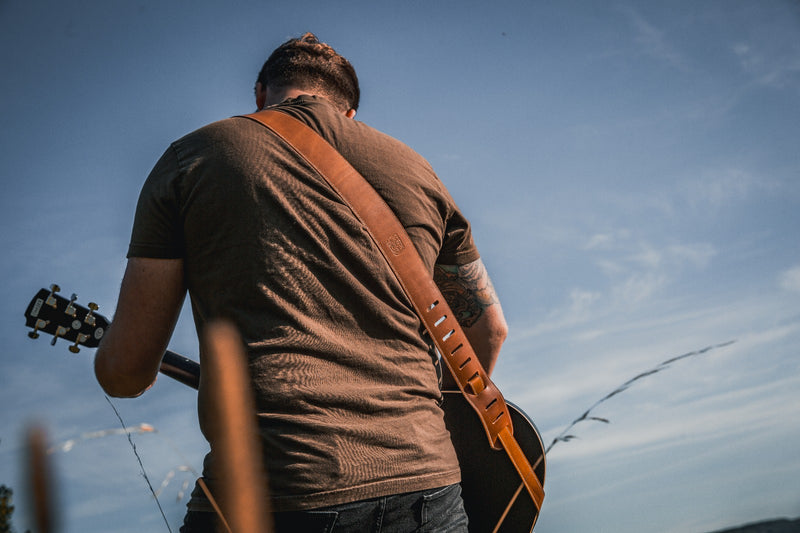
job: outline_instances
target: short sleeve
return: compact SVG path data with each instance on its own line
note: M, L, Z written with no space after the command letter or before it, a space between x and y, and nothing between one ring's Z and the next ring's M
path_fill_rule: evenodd
M440 264L455 265L463 265L475 261L481 257L474 243L472 235L470 223L456 207L446 221L443 245L436 262Z
M181 258L184 254L183 226L181 217L179 191L178 185L181 174L179 162L174 149L171 145L161 157L149 175L142 188L137 205L127 257L141 257L163 259Z

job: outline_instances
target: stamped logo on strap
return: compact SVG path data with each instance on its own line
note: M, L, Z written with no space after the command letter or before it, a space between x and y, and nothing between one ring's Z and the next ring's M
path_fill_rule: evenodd
M394 233L387 239L386 244L390 251L396 256L401 254L405 248L405 246L400 237L397 233Z

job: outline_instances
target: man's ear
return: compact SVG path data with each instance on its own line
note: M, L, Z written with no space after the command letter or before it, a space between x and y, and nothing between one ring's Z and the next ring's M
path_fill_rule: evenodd
M350 119L352 119L354 118L356 114L356 110L354 109L349 109L345 114L346 117Z
M257 108L259 110L263 109L266 103L267 99L267 91L266 87L261 84L261 82L256 82L255 93Z

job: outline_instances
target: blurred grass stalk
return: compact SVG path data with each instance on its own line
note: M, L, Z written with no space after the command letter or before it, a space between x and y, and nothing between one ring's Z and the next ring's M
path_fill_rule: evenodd
M219 497L222 514L231 531L238 533L271 533L273 529L267 491L266 474L263 464L261 447L257 429L255 404L248 374L247 360L240 336L234 326L226 322L215 322L208 325L204 334L206 360L202 364L202 393L207 394L210 426L209 431L210 445L219 461L219 471L226 474L220 477Z

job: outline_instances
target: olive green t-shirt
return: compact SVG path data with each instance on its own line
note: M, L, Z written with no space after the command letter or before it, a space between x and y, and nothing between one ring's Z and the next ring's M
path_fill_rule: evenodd
M249 119L237 117L210 124L173 143L159 160L141 191L128 257L182 258L195 322L199 332L208 320L222 316L235 322L247 346L274 511L308 509L391 494L427 489L460 481L459 467L438 403L440 394L428 347L420 334L420 322L392 272L359 220L319 175L268 129ZM273 107L298 118L320 133L372 184L399 217L431 273L435 264L464 264L478 259L469 225L428 163L406 145L356 120L346 118L323 99L302 96ZM204 476L211 485L220 474L214 471L213 448L206 462Z

